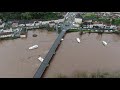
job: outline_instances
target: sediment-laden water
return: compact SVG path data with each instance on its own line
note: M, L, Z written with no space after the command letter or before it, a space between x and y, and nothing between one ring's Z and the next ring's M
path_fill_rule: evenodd
M80 32L72 32L74 33L70 33L66 34L66 35L55 55L50 64L50 65L46 71L43 77L46 78L53 78L57 76L58 74L67 75L65 76L70 76L76 72L88 72L105 71L109 72L114 71L120 71L120 37L119 35L111 34L102 34L102 36L95 33L87 34L89 33L83 34L81 37L79 33ZM106 46L105 47L102 43L103 40L107 42L109 44ZM81 40L81 42L79 44L75 39L79 37Z
M57 36L58 35L54 32L49 32L46 30L36 30L34 31L28 31L28 37L26 38L22 38L11 40L5 40L0 41L0 78L32 78L37 70L41 63L38 59L39 55L40 56L44 58L47 53L55 40ZM33 50L29 50L29 47L35 45L36 43L39 47L38 48ZM37 34L37 37L33 37L33 34Z

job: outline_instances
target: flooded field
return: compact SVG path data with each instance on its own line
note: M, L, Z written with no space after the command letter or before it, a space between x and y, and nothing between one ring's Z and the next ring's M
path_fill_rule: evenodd
M79 32L74 32L72 33L67 33L65 37L56 53L56 54L51 62L50 66L49 66L44 75L43 78L53 78L57 76L58 74L62 74L68 76L70 76L76 72L95 72L99 70L101 71L105 71L109 72L114 71L120 71L120 37L119 35L111 34L102 34L102 36L95 33L87 34L87 33L81 36L80 37ZM106 46L105 47L102 43L103 40L107 42L109 44ZM79 44L75 39L79 37L81 40L81 42Z
M40 56L44 58L47 53L55 40L57 36L58 35L54 32L49 32L45 30L36 30L34 31L28 31L28 37L26 38L20 38L12 40L8 40L0 41L0 78L32 78L37 70L41 63L38 59L39 55ZM33 50L29 50L29 47L33 46L33 45L37 44L39 46L38 48ZM37 37L33 37L33 34L37 34L38 35Z

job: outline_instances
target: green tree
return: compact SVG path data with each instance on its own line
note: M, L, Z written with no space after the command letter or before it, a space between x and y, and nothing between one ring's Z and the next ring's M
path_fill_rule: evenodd
M116 18L118 19L113 19L112 22L112 24L116 25L120 25L120 18Z
M63 18L63 15L60 13L46 12L0 12L0 18L5 20L14 19L36 19L45 20L49 20L54 19Z
M31 12L26 12L21 14L21 19L27 19L27 20L32 18L31 14L29 13Z
M98 17L98 16L92 13L88 13L84 15L83 14L83 18L93 19L97 19Z

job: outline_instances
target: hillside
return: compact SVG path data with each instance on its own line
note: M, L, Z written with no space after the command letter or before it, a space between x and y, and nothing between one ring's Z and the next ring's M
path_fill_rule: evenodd
M6 21L6 20L13 19L19 19L19 20L24 19L31 20L29 19L34 19L47 20L54 19L63 18L63 14L59 12L54 13L56 12L0 12L0 19L2 19Z

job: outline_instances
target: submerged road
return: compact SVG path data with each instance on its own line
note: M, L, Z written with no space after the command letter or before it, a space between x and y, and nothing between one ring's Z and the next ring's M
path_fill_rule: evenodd
M34 76L33 78L41 78L45 70L49 65L51 59L56 52L57 47L58 47L61 42L61 40L64 36L67 30L70 30L68 29L72 28L73 25L72 24L73 21L75 17L73 17L77 14L74 12L69 12L71 13L68 12L65 17L66 18L67 16L67 18L64 22L63 27L62 25L63 29L57 38L52 46L44 59L44 60L41 64Z

